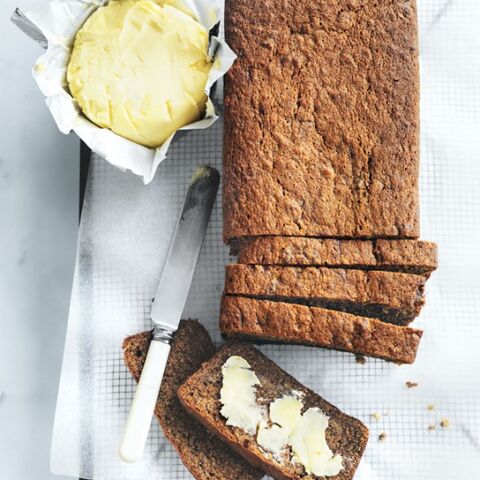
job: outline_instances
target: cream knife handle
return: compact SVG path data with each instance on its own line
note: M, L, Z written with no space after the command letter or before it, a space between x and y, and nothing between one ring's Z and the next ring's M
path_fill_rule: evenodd
M119 454L121 459L126 462L136 462L141 458L147 439L153 415L170 349L169 344L159 341L153 340L150 344L146 359L136 391L130 410L123 436L119 449Z

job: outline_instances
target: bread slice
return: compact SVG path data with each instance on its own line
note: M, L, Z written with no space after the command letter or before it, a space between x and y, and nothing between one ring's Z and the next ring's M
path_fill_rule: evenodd
M155 410L155 414L167 438L177 451L184 464L197 480L228 480L237 479L254 480L262 478L264 474L253 467L216 437L212 435L200 424L195 421L185 412L176 395L178 387L207 360L214 354L215 349L207 332L201 324L192 320L182 320L173 341ZM123 343L124 358L126 366L137 382L141 374L150 342L152 338L152 332L148 331L126 338Z
M298 303L344 311L367 317L378 318L386 322L402 325L410 323L419 313L425 301L424 294L425 276L404 273L319 267L287 267L233 264L226 266L225 293L231 295L250 296L254 298L269 299Z
M352 478L368 441L368 429L358 420L345 414L312 391L301 384L253 347L245 344L232 343L225 346L210 360L206 363L179 388L178 395L184 407L199 421L230 445L250 462L263 470L276 479L307 480L320 478L315 476L306 474L302 465L276 459L272 454L262 449L257 443L255 437L236 427L228 426L220 413L221 405L219 401L222 384L222 366L229 357L235 355L243 357L251 366L261 383L256 396L267 404L293 390L303 394L302 400L305 410L316 406L330 418L326 434L327 443L333 453L342 455L344 468L338 475L329 477L328 480L348 480Z
M413 363L423 332L418 329L393 325L378 320L320 308L239 297L225 296L222 301L220 320L221 332L231 338L247 338L255 341L303 344L338 350L380 358L399 363Z
M246 239L233 248L231 252L238 256L238 263L249 264L289 266L322 266L356 268L368 270L381 270L420 274L429 274L437 268L437 245L432 242L413 240L388 240L384 239L366 240L328 239L301 237L264 236Z

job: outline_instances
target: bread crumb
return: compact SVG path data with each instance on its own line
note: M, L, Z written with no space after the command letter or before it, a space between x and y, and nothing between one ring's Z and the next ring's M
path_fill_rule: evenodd
M387 434L384 432L382 432L378 437L378 441L380 442L384 442L386 440Z
M432 411L436 410L435 409L435 406L432 404L428 404L427 406L427 410Z
M417 382L407 381L406 384L407 388L414 388L418 386L418 383Z
M436 425L434 424L432 424L428 426L427 430L432 431L436 429Z
M358 354L355 354L355 359L356 363L362 364L362 365L366 363L366 357L362 355Z
M374 412L370 414L370 417L377 422L379 422L381 419L382 415L378 412Z
M390 415L390 410L386 410L383 412L383 416L387 416Z
M440 422L440 426L443 428L445 428L449 427L450 423L450 422L447 418L443 418Z

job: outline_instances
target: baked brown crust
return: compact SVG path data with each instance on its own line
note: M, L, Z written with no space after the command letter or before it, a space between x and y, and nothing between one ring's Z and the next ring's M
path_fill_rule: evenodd
M426 280L425 276L397 272L369 271L349 269L318 267L290 267L234 264L226 265L225 286L225 294L286 301L296 303L301 303L344 311L364 316L378 318L386 322L402 325L410 323L419 313L425 302L424 287Z
M417 238L419 234L418 200L419 134L419 84L416 9L416 0L388 0L373 2L362 0L299 1L269 0L261 4L247 0L229 0L226 5L225 26L226 39L238 56L225 81L224 176L224 238L227 243L236 238L264 235L279 235L345 237Z
M437 268L437 248L436 243L416 240L385 240L381 239L369 240L325 239L306 237L264 236L246 239L238 244L234 252L238 257L238 263L249 264L288 266L323 266L356 268L376 270L397 271L406 273L429 274Z
M220 329L226 336L234 338L246 338L256 341L269 341L283 343L293 343L316 346L375 357L399 363L413 363L423 332L418 329L393 325L375 319L362 317L342 312L313 307L239 297L225 296L222 301L220 320Z
M345 414L318 395L298 382L261 353L250 345L236 343L226 345L209 361L203 364L200 370L188 379L179 389L178 395L185 408L196 418L253 464L261 468L269 475L276 479L289 480L312 480L320 478L313 475L307 475L300 465L275 459L272 454L268 453L260 448L253 437L237 427L227 426L225 420L220 413L221 406L219 401L222 382L221 367L230 356L239 355L248 361L261 383L257 396L268 403L295 390L303 393L302 400L305 409L317 407L330 417L326 435L327 443L334 453L342 454L344 468L339 474L328 478L332 480L350 480L353 476L368 441L368 429L358 420Z
M197 480L230 480L234 479L259 480L265 475L254 468L226 445L207 431L201 424L196 422L185 412L176 395L178 387L206 361L215 353L215 348L206 330L199 322L192 320L182 320L172 343L158 399L155 408L155 414L167 438L173 445L185 465ZM123 343L124 358L127 368L138 383L152 337L152 331L147 331L126 338Z

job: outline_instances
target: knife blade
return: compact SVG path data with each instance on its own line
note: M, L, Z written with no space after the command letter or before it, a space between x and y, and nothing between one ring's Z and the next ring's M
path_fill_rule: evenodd
M153 336L126 423L119 449L120 458L127 462L134 462L142 457L168 356L172 337L178 327L185 304L218 189L220 178L218 171L210 166L203 166L196 171L189 186L169 247L150 315L154 325Z
M209 220L219 183L219 173L210 167L201 167L195 174L185 199L184 204L173 235L151 311L151 319L157 326L155 330L168 332L176 329L184 307L202 243Z
M46 49L48 46L48 41L39 28L29 20L27 16L18 8L16 8L13 13L10 19L15 25L29 37L38 43L42 48Z

